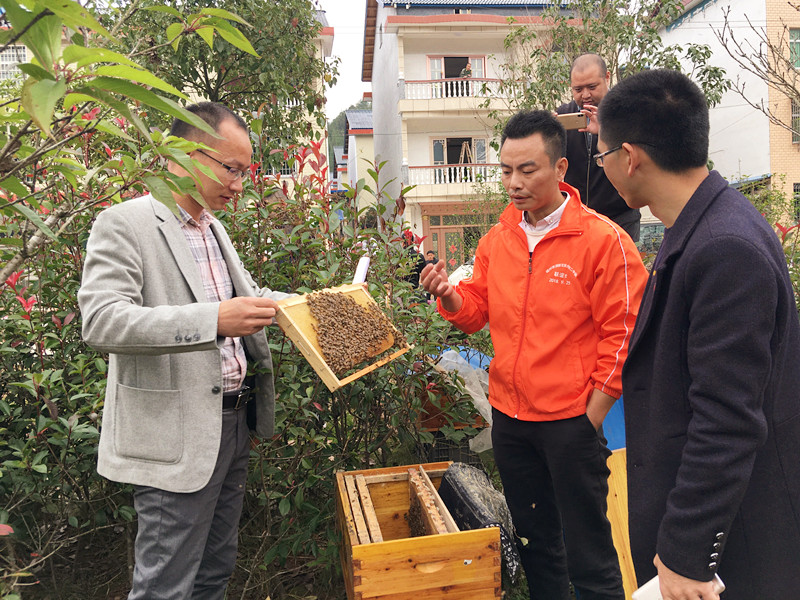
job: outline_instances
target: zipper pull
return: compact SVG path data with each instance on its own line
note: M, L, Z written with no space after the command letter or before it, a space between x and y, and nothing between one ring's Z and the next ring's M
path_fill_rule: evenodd
M533 252L531 252L530 251L529 256L528 273L531 274L532 272L532 258Z

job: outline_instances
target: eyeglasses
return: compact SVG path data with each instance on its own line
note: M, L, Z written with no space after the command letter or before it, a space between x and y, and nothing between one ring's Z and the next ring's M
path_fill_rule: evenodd
M197 151L207 157L216 162L224 168L229 176L233 179L245 179L248 173L240 169L228 165L209 155L199 148Z
M593 158L596 163L598 167L603 168L604 166L604 158L608 155L621 149L623 145L619 145L619 146L601 153L594 154L592 158Z

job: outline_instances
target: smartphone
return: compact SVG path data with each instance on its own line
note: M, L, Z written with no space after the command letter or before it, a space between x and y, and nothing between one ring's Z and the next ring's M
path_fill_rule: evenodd
M663 600L660 590L658 576L656 576L641 587L632 594L632 600ZM715 584L714 589L717 594L721 593L725 590L725 586L718 574L715 574L714 582Z
M586 128L588 124L588 117L584 114L580 112L576 113L557 114L557 118L566 130L573 130Z

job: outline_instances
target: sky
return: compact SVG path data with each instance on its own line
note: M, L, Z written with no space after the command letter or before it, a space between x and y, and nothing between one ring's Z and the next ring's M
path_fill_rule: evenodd
M330 26L334 28L334 37L332 54L340 58L338 82L334 88L328 90L326 94L327 99L326 114L329 121L336 117L339 113L362 99L364 92L371 91L371 85L361 81L362 58L364 27L366 4L363 0L319 0L320 7L326 11L326 17Z

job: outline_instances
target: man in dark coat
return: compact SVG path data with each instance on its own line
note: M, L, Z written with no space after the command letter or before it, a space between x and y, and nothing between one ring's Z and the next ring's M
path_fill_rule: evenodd
M583 202L596 211L610 218L626 231L635 242L639 240L640 226L640 211L628 206L607 178L602 168L598 167L591 158L597 151L597 128L596 124L598 107L609 90L610 74L604 61L598 54L582 54L573 62L570 75L573 100L555 109L558 114L581 112L589 116L589 127L584 130L567 130L567 149L568 169L564 180L577 189Z
M712 579L717 572L728 588L721 596L727 600L797 600L800 596L800 325L785 256L776 234L756 209L716 173L707 170L709 124L707 104L699 88L680 72L654 69L625 79L609 92L600 108L599 164L631 207L648 206L668 229L647 285L623 372L627 445L631 550L640 586L657 574L664 600L718 599Z

